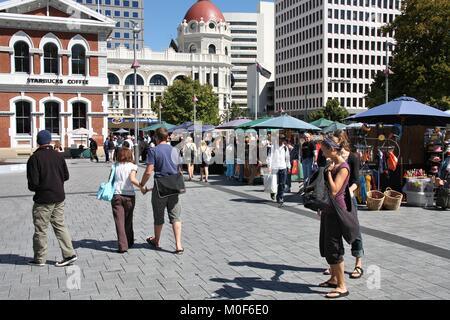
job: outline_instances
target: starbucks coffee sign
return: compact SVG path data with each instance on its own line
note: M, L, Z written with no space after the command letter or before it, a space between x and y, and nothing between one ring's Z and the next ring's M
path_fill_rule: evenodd
M43 78L28 78L27 80L27 84L41 84L62 85L87 85L89 84L89 80L77 79L61 79L57 78L53 79Z

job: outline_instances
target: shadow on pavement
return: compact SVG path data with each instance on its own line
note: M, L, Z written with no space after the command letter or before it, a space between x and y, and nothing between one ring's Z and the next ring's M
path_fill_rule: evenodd
M28 265L28 262L33 260L33 258L31 257L26 257L13 254L0 254L0 264L20 265ZM46 264L54 265L58 261L52 261L46 260Z
M90 239L85 239L83 240L73 241L74 249L81 249L79 248L89 249L111 253L116 253L118 246L117 241L111 241L113 240L106 241L102 241ZM173 254L175 252L169 250L153 248L149 244L145 243L135 243L129 250L131 251L135 249L144 249L161 252Z
M317 285L310 285L299 283L293 283L280 281L280 277L284 274L285 271L310 272L322 273L325 269L321 268L299 267L277 264L268 264L260 262L230 262L229 266L246 266L252 268L271 270L276 274L269 280L253 277L237 277L233 279L217 278L210 279L214 282L224 283L223 287L215 292L218 298L224 298L241 299L251 296L251 293L256 289L260 289L280 292L302 294L325 294L321 291L313 290L314 287L320 287ZM238 288L230 285L230 284L238 285Z

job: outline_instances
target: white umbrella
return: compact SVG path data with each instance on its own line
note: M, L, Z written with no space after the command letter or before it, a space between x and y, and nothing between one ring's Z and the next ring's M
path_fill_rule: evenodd
M358 129L362 128L364 124L362 123L354 123L352 124L348 125L347 124L346 129Z
M80 128L67 133L74 135L79 135L83 136L88 135L86 136L93 135L97 135L97 133L96 133L84 128Z

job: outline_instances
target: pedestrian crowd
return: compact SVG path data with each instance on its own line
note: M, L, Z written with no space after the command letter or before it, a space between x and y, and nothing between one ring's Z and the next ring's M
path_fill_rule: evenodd
M351 279L358 279L363 276L362 259L364 252L361 234L357 220L357 205L354 195L359 179L359 159L357 154L351 151L349 141L344 131L338 131L330 135L322 135L318 141L313 141L311 134L304 134L302 142L282 135L272 139L271 135L260 139L248 135L244 139L225 137L224 146L211 138L203 139L198 146L190 136L173 144L166 129L160 128L150 137L135 139L131 136L125 138L109 136L104 143L106 162L113 162L110 177L113 184L111 206L117 234L119 255L125 253L134 246L133 216L136 203L136 188L144 195L151 191L154 225L153 235L146 238L146 242L156 250L161 249L161 235L167 212L175 240L175 254L184 254L181 238L182 222L179 195L184 192L183 164L187 164L188 180L194 180L195 165L200 162L200 181L209 182L209 166L215 161L215 155L225 156L226 179L243 182L246 176L248 184L253 184L265 166L266 172L265 189L280 206L284 206L285 194L291 192L292 182L304 180L304 190L317 179L318 171L323 175L324 183L329 191L329 202L317 211L321 218L319 249L329 266L323 273L331 278L318 286L334 289L325 297L333 299L348 296L344 273L344 241L350 239L343 233L342 220L338 218L341 212L353 212L355 227L351 238L352 254L356 259ZM65 198L64 183L69 180L69 173L60 145L51 146L52 135L47 131L40 131L37 137L39 148L30 158L27 165L28 188L34 192L33 221L35 229L33 240L34 259L29 264L36 266L45 266L47 254L48 224L52 226L62 252L63 259L55 265L61 267L69 265L77 260L70 234L64 223L64 204ZM99 161L97 154L98 143L90 138L91 161ZM139 160L146 162L147 166L140 181L138 180ZM141 159L134 159L134 148L139 148ZM243 153L239 153L239 140L244 142ZM150 190L147 185L150 179L155 180ZM266 149L266 159L259 153Z

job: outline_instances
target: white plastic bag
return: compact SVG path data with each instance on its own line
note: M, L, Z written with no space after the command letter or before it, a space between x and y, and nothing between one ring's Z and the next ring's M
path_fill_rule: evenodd
M277 174L270 174L264 176L264 188L265 186L264 192L272 194L276 194L278 189L277 178Z

